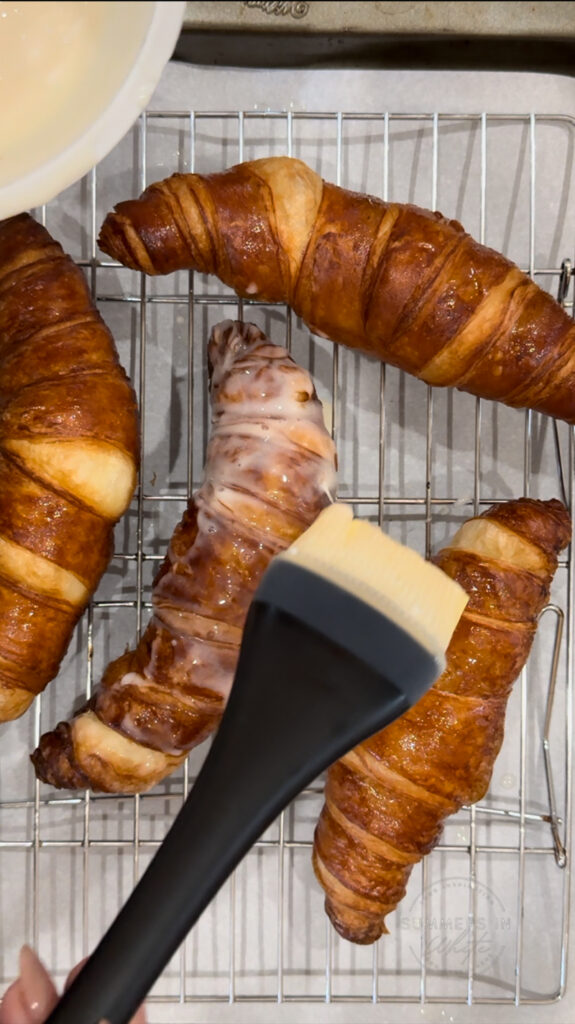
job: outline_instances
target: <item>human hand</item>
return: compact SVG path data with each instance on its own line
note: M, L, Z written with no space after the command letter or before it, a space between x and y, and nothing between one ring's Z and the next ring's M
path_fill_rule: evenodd
M58 1002L59 997L53 981L38 957L30 947L24 946L20 953L19 961L20 973L18 978L6 991L0 1005L0 1024L43 1024ZM130 1024L146 1024L145 1014L142 1007L132 1020ZM83 965L79 964L70 974L66 983L67 988Z

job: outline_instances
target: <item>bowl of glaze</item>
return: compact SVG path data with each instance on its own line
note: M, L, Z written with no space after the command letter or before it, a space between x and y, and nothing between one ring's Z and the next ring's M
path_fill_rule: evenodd
M40 206L84 175L109 152L126 133L147 104L176 43L186 7L185 2L78 2L71 0L64 2L21 2L0 0L0 219Z

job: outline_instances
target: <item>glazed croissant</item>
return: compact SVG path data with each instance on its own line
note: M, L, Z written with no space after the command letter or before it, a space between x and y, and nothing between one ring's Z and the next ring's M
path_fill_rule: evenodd
M335 496L335 448L323 422L322 409L309 374L297 366L285 349L271 344L254 325L226 322L213 329L208 350L211 378L212 424L203 482L176 530L153 586L153 616L137 648L110 664L90 708L44 736L32 758L39 777L55 786L119 792L143 792L171 772L189 750L217 727L232 683L243 626L251 598L270 559L297 538Z
M121 202L103 223L99 245L120 262L153 275L187 268L214 274L244 297L289 303L313 332L369 353L436 386L450 386L517 407L527 407L575 423L575 326L563 309L505 257L473 241L458 222L411 205L387 203L328 184L298 159L272 157L238 165L223 173L204 176L177 174L148 188L139 200Z
M76 623L96 587L113 551L113 526L127 507L135 487L138 450L138 428L135 396L118 359L112 336L93 305L83 274L43 227L26 214L0 222L0 722L20 716L57 672Z
M467 803L478 801L486 792L503 737L506 704L513 683L527 659L536 629L538 615L546 602L558 555L570 540L571 522L561 502L521 499L492 507L480 517L469 520L434 561L469 593L470 599L448 648L446 669L434 686L409 712L335 763L328 771L324 806L315 832L313 862L316 875L326 893L326 910L338 933L355 943L371 943L386 931L385 918L403 898L412 867L438 843L444 819Z

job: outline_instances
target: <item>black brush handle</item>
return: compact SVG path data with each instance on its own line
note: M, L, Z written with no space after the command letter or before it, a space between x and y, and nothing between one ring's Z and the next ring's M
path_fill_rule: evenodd
M127 1024L165 966L200 915L250 847L292 798L333 761L406 710L410 702L394 685L355 656L290 615L256 601L251 606L237 672L228 707L196 784L145 874L105 936L49 1019L49 1024Z

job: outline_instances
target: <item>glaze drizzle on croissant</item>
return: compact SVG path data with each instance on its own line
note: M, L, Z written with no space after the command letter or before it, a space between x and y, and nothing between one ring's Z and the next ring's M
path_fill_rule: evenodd
M101 249L124 264L153 275L186 268L214 274L243 297L288 303L314 332L373 355L436 386L450 386L513 406L530 408L575 423L575 326L563 309L505 257L473 240L458 222L414 206L388 203L326 183L301 161L281 156L243 163L222 173L209 175L177 174L148 188L140 199L120 203L104 222L100 237Z
M153 616L138 646L109 666L89 710L42 737L33 759L39 777L56 786L136 793L149 788L166 775L219 724L235 671L243 625L253 593L270 559L297 538L335 496L335 447L324 425L322 409L309 374L295 364L285 349L271 344L254 325L227 322L214 328L209 344L211 375L212 425L203 481L176 530L153 586Z
M113 526L128 505L135 487L138 452L138 428L135 396L118 359L112 336L93 305L83 274L43 227L26 214L0 222L0 722L20 716L57 672L74 628L113 553Z
M466 804L479 800L486 792L503 737L506 704L513 683L527 659L536 630L538 616L547 600L559 553L571 539L570 517L561 502L522 499L491 507L482 516L468 521L434 561L466 590L470 599L448 647L446 669L429 692L407 713L334 764L328 771L324 805L315 834L313 860L316 876L326 892L326 910L337 931L352 942L371 943L386 931L385 918L403 898L412 867L438 843L445 818Z

